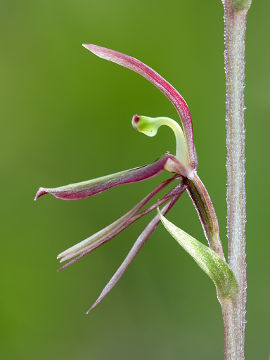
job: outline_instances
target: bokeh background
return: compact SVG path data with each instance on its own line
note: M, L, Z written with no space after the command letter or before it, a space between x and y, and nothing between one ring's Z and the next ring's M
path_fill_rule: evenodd
M212 283L167 233L160 226L132 264L117 286L97 309L87 317L85 312L114 272L149 219L137 223L106 245L65 271L57 273L56 254L107 225L127 210L159 182L161 178L139 184L120 187L95 197L76 202L64 202L47 196L34 203L33 198L38 186L56 186L100 176L153 161L167 150L174 151L174 140L168 128L161 129L156 138L148 138L134 131L131 125L132 114L178 116L168 100L144 79L129 71L95 57L81 47L82 43L95 43L125 52L141 59L165 76L183 95L189 104L193 118L196 146L199 159L199 172L210 193L218 215L223 242L226 249L225 92L223 62L223 9L220 1L180 0L153 1L59 0L0 0L0 24L1 208L1 236L0 357L5 360L60 359L131 359L223 359L223 334L220 310ZM267 359L270 353L269 312L270 285L269 280L269 195L268 189L269 167L268 150L270 101L269 96L269 20L270 2L255 0L248 18L247 45L246 128L247 142L247 244L248 278L247 333L246 341L247 359ZM167 217L196 238L205 241L197 216L186 194Z

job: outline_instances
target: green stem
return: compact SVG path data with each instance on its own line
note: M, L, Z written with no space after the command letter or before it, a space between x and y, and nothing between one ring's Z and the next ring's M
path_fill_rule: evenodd
M226 129L227 135L226 139L227 147L227 222L229 257L229 264L235 275L239 286L237 297L235 301L229 300L221 302L224 325L224 354L225 360L244 360L244 354L245 325L246 299L246 242L245 233L246 211L245 178L245 139L244 106L245 64L245 43L246 21L247 14L251 1L224 0L224 6L225 14L224 18L225 24L225 61L226 83Z

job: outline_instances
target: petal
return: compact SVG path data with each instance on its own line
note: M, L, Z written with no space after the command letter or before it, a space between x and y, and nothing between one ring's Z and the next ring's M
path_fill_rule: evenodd
M99 193L116 186L131 183L143 181L153 177L159 174L164 168L168 159L173 157L168 153L156 161L148 165L143 166L123 171L98 178L86 181L59 187L55 188L45 188L41 187L38 191L35 197L36 201L39 197L48 193L54 196L63 200L73 200L82 199Z
M130 223L130 219L136 215L138 211L144 207L155 195L172 182L176 178L175 176L166 180L160 184L137 204L130 210L125 214L114 222L103 229L94 234L88 238L75 245L59 254L57 258L62 262L78 256L82 254L86 255L95 249L115 236L137 219L137 218Z
M180 196L186 190L187 186L185 181L181 182L165 195L162 199L158 201L148 208L140 213L136 214L146 203L152 197L159 191L167 185L176 178L174 177L159 185L160 188L157 192L157 188L155 189L145 198L131 210L126 214L116 221L110 225L96 233L87 239L61 253L57 258L62 262L69 260L66 264L60 267L59 271L64 269L69 266L73 264L100 246L107 242L113 238L129 226L158 207L162 205L170 199L176 196Z
M139 237L137 239L127 256L123 262L103 290L97 299L87 312L88 313L96 307L112 289L120 279L124 273L139 251L153 232L156 228L160 221L159 217L157 214L152 220L146 227ZM164 215L168 212L179 198L181 194L176 196L166 205L165 205L161 211Z
M116 51L95 45L91 44L83 44L84 47L99 57L113 62L118 64L140 74L148 80L158 88L164 95L168 97L176 109L181 119L184 132L186 138L189 151L190 165L194 170L197 166L197 159L193 139L193 127L190 112L188 106L183 98L176 89L161 76L151 68L146 65L142 62L137 59Z

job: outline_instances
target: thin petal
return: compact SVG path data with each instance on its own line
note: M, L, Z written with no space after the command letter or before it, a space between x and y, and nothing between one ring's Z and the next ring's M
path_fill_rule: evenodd
M87 312L88 313L96 307L112 289L120 279L124 273L127 268L133 260L139 251L153 232L156 228L160 221L159 215L156 215L141 234L136 241L125 259L101 293L97 299ZM168 212L178 199L180 195L176 195L167 205L165 205L161 211L164 215Z
M180 197L186 190L188 185L184 178L183 180L177 185L163 197L161 198L163 199L159 200L156 202L151 206L137 215L133 217L133 219L138 218L136 217L140 218L145 215L152 211L152 210L156 209L170 199L176 196Z
M35 197L35 201L41 196L49 193L57 198L64 200L76 200L85 198L99 193L109 189L116 186L131 183L143 181L153 177L157 175L164 170L164 167L168 159L173 157L168 153L156 161L148 165L143 166L123 171L87 181L77 183L59 187L55 188L45 188L41 187L38 191Z
M87 255L100 246L107 242L113 238L136 221L149 213L166 202L173 197L182 195L186 189L187 185L185 181L180 183L176 186L170 191L161 199L145 210L140 213L135 215L135 208L138 210L143 207L142 202L141 202L135 207L129 212L121 218L112 224L97 233L93 235L89 238L78 244L78 249L77 245L65 251L57 257L62 262L72 259L60 268L59 271L64 269L73 264L79 260L83 257ZM166 181L171 181L175 178L172 178ZM155 190L148 195L149 197ZM133 216L129 216L132 214Z
M190 112L188 107L184 99L175 88L160 75L155 71L151 68L135 58L129 56L119 52L92 44L83 44L84 47L99 57L113 62L118 64L140 74L148 80L158 88L164 95L168 97L176 109L179 115L182 122L183 129L187 140L188 149L189 149L190 165L193 169L197 167L197 161L196 154L194 146L193 137L193 127Z
M103 229L94 234L90 237L73 246L59 254L56 258L63 262L77 256L81 253L86 251L88 253L96 248L116 235L124 229L130 224L129 220L141 209L159 192L173 181L176 177L175 176L166 180L160 184L152 191L130 210L125 214L114 222Z

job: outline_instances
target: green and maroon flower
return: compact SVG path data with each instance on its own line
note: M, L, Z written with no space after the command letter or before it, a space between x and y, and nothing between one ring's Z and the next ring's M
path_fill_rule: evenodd
M160 206L163 206L158 214L156 214L137 239L124 261L115 273L98 298L88 311L92 310L108 293L116 284L138 252L161 221L166 228L195 260L214 282L220 294L226 296L231 290L229 284L233 276L225 261L219 235L219 229L215 211L207 191L197 174L197 159L193 137L193 127L189 109L185 101L176 89L155 71L137 59L115 51L94 45L82 45L87 49L99 57L116 63L140 74L158 88L170 101L176 109L180 119L182 128L178 122L166 117L153 118L144 116L135 115L132 120L133 127L138 131L148 136L155 136L160 126L169 126L174 133L176 140L176 151L175 155L167 153L153 163L91 180L54 188L47 188L41 187L36 194L35 200L46 194L50 194L60 199L67 200L77 200L92 196L117 186L148 180L164 172L168 174L168 179L164 181L151 192L129 211L117 220L95 234L59 254L58 258L63 265L60 269L67 267L94 250L114 237L134 222ZM186 190L191 198L200 218L209 247L202 244L171 224L164 217L175 204ZM160 197L160 192L174 182L174 186L164 195ZM158 194L160 198L151 204L148 203ZM222 268L224 273L220 273ZM221 280L225 276L225 281Z

